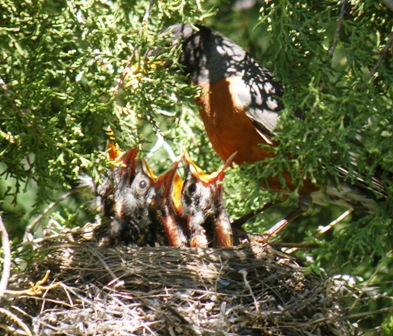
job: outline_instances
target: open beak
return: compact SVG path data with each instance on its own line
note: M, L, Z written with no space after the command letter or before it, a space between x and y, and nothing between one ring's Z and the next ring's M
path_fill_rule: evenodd
M138 149L132 149L126 152L120 151L117 144L111 142L109 139L107 142L107 162L121 163L120 167L114 167L109 171L109 175L112 177L113 181L109 183L110 188L112 191L112 183L115 183L115 188L126 183L131 183L135 176L136 166L136 158L138 153Z
M117 145L112 143L108 140L107 143L107 161L114 161L122 155L122 153L119 149Z
M135 174L136 162L136 157L138 153L138 150L134 148L126 152L121 151L116 143L111 142L111 140L107 140L107 161L112 161L117 163L122 161L122 165L119 173L122 177L127 171L129 176L133 178Z
M205 185L211 185L222 182L225 176L225 171L231 164L237 152L233 153L221 167L216 171L210 174L206 173L194 163L187 152L184 153L184 158L192 175L199 181Z
M138 153L137 149L132 149L127 152L122 152L117 148L119 147L108 140L107 147L107 160L117 163L121 163L122 165L109 169L107 173L108 175L101 184L97 185L96 192L100 199L99 201L101 210L106 217L113 216L115 211L115 194L131 183L135 177L136 173L136 157Z
M141 160L136 160L140 162L141 168L144 174L149 177L152 181L155 181L157 178L153 171L150 168L146 160L144 159L139 159Z
M181 155L172 165L169 169L157 177L155 184L156 188L159 192L160 196L164 199L168 199L172 198L175 204L180 202L180 198L179 201L176 199L181 197L178 195L180 195L183 182L177 170L180 163L183 159L183 155Z
M160 212L162 220L162 224L164 228L169 245L178 247L187 245L187 241L183 230L180 216L181 198L181 191L183 182L177 171L178 165L184 159L182 154L172 165L169 169L157 177L155 181L155 186L157 195L160 199L157 200L157 210Z
M122 183L127 183L128 185L132 183L133 179L135 178L136 172L137 159L136 158L138 153L137 149L132 149L127 152L123 153L121 153L116 159L116 161L118 161L122 162L122 166L118 168L118 178L119 184Z

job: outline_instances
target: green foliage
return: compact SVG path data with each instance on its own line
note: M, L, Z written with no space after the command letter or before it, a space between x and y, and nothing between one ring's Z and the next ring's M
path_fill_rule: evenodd
M382 325L383 335L385 336L389 336L393 335L393 316L389 316L389 317L385 319Z
M154 126L154 116L158 110L172 110L177 100L170 98L180 94L179 99L190 100L191 92L184 84L174 85L179 82L178 77L163 67L155 69L146 65L143 56L147 49L156 47L157 33L171 21L179 21L185 17L194 20L204 13L196 4L183 1L173 1L167 4L159 3L150 7L148 1L129 2L85 1L33 2L9 2L1 4L1 52L3 61L0 70L2 83L1 98L1 160L7 166L2 176L15 178L17 182L12 194L17 195L24 183L34 179L39 186L38 202L49 198L53 189L72 188L78 175L87 170L96 178L103 169L97 162L103 162L106 137L104 130L108 125L112 127L121 145L127 147L141 143L141 138L147 123ZM129 71L135 64L142 65L139 73L144 77L136 79Z
M319 248L299 250L298 256L313 268L324 267L329 274L358 274L390 296L393 203L391 180L393 157L392 145L393 127L392 99L393 87L392 35L393 13L380 1L270 1L254 2L249 8L238 8L240 2L220 1L103 1L27 1L5 0L0 5L0 141L0 195L6 224L14 227L12 234L20 236L22 229L33 222L33 214L39 214L50 200L59 198L63 191L76 188L79 174L88 173L97 180L105 169L106 128L110 125L121 148L138 147L157 173L166 169L175 155L187 148L192 158L207 172L217 169L221 163L204 133L194 100L199 91L188 84L176 61L179 50L167 44L161 29L176 22L202 22L219 30L247 49L285 85L284 103L286 107L277 136L281 145L274 160L228 170L225 183L227 209L233 220L280 197L258 187L267 176L289 169L300 186L305 176L322 185L331 180L336 181L338 164L348 168L352 179L359 173L367 180L379 174L387 188L388 200L379 214L367 217L354 213L322 236L317 229L326 225L344 210L338 207L314 208L286 228L280 242L306 243ZM60 227L78 225L90 215L78 208L87 199L74 195L56 206L50 222ZM245 227L255 232L263 232L295 207L296 197L251 221ZM305 119L300 121L292 114L301 109ZM381 306L392 305L388 297L378 302ZM161 50L150 58L146 57L147 50ZM391 321L383 325L389 331Z
M354 213L323 235L319 234L319 228L327 225L344 211L340 207L325 209L315 207L285 229L279 242L297 242L320 247L297 251L297 255L314 270L322 266L331 274L359 274L365 280L357 282L360 286L373 284L389 295L376 301L373 295L365 294L362 303L357 305L355 310L375 310L382 306L391 306L390 270L392 245L392 157L392 81L391 32L393 14L382 2L368 1L321 2L309 1L264 1L260 7L258 24L246 15L239 14L245 27L234 32L228 26L220 29L245 47L251 49L261 63L274 73L276 77L284 83L286 90L284 101L286 107L277 136L280 146L277 150L277 157L264 163L229 171L225 181L230 190L227 200L229 211L236 218L248 211L257 209L269 198L255 187L269 176L290 170L300 186L305 176L322 185L330 181L337 182L337 166L343 166L349 169L349 180L357 177L359 173L368 181L375 175L382 178L388 195L387 200L378 214L365 216L361 213ZM294 201L271 209L248 224L248 228L257 233L265 230L296 206ZM381 320L375 315L373 320L367 319L360 324L366 326L379 324ZM294 117L294 111L303 111L305 119L301 121Z
M279 155L282 160L274 160L266 171L269 175L276 169L280 169L281 162L290 153L296 153L293 165L302 169L301 178L305 175L316 176L318 182L323 182L335 175L335 167L340 164L349 169L356 167L356 171L369 178L378 172L381 167L386 171L392 171L390 164L392 158L390 127L392 123L392 102L391 77L388 70L391 65L391 59L386 55L378 67L382 51L391 33L392 13L381 3L377 4L372 1L346 3L343 9L326 3L269 1L268 5L261 9L260 25L273 38L265 57L275 60L272 69L279 78L284 81L287 89L284 101L288 111L284 116L283 127L276 137L287 145L280 148ZM305 122L299 123L293 116L292 112L299 109L304 110ZM355 167L351 163L349 152L354 153L357 162Z
M0 101L0 159L2 166L0 173L4 182L1 187L3 202L1 209L6 210L5 217L14 223L13 228L18 227L18 222L35 207L37 214L50 199L58 198L58 192L76 187L79 174L87 172L97 180L102 176L105 166L106 129L110 125L120 146L125 149L136 145L147 152L157 140L156 134L163 133L171 143L179 141L180 135L174 130L179 120L172 111L181 111L179 101L192 106L193 92L173 69L146 63L145 53L148 49L157 48L157 34L166 26L174 22L188 20L197 20L208 14L201 9L201 2L173 1L167 3L143 1L131 2L85 1L7 1L0 4L1 22L0 35L1 55L0 70L1 78ZM18 195L26 194L33 184L36 193L28 201L29 207L20 208L21 199ZM174 115L170 118L160 118L169 126L159 128L157 119L162 110ZM175 57L177 51L171 50L157 56L157 61ZM170 162L167 154L162 161ZM132 70L139 65L139 71ZM162 162L156 169L162 169Z

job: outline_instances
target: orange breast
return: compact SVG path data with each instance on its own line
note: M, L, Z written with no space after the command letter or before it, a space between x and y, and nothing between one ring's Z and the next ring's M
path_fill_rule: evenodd
M225 161L235 152L238 152L233 161L238 164L245 163L253 163L269 157L274 157L268 148L261 148L259 144L266 143L257 131L251 121L243 112L243 107L236 101L234 101L230 93L230 83L229 79L225 79L213 84L206 83L201 86L203 93L197 100L198 105L202 108L200 112L208 136L217 154ZM269 179L269 187L272 191L281 192L285 192L277 177L273 177ZM307 193L318 190L310 181L306 181L299 192ZM287 183L288 189L294 189L289 172L283 175Z

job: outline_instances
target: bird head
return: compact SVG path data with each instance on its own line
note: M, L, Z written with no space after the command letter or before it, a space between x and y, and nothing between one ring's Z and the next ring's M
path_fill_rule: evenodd
M226 169L231 165L232 161L236 154L237 153L233 153L221 167L216 171L210 174L206 173L199 167L194 163L187 152L185 152L184 156L186 164L187 175L186 180L183 187L183 193L187 192L190 194L194 193L196 188L192 183L196 183L200 185L200 188L211 189L213 194L215 198L220 196L221 191L222 193L222 183L225 176ZM187 186L189 190L184 190Z
M154 204L155 194L154 182L155 176L149 167L146 161L142 159L136 159L129 151L124 157L122 162L125 166L119 167L125 170L120 174L117 186L114 190L114 202L111 220L112 218L109 235L113 238L128 243L133 243L141 246L154 244L155 239L154 234L152 210Z
M117 164L119 166L108 169L107 176L103 181L103 182L94 186L96 197L97 195L97 205L100 211L105 217L109 217L113 215L114 195L115 190L123 187L126 183L130 183L135 176L137 149L132 149L127 152L121 152L116 145L108 141L107 146L107 161Z

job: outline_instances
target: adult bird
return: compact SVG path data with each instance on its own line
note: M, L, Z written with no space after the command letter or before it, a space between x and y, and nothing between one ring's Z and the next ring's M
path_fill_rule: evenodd
M206 132L217 154L225 161L235 152L238 152L233 161L238 164L256 162L275 156L271 148L278 145L273 139L283 106L281 100L283 93L283 85L275 80L270 72L258 64L256 60L235 43L218 32L200 25L177 24L167 28L164 33L169 35L172 43L177 43L181 45L181 52L179 60L191 83L197 85L202 89L202 93L197 99L197 103L200 107L200 114L205 126ZM367 212L374 212L377 208L372 190L377 189L383 197L383 190L378 179L374 179L371 186L359 177L352 184L344 183L338 188L331 186L322 191L309 179L305 179L298 191L301 196L298 209L289 218L295 217L306 209L310 203L310 195L313 202L322 204L328 202L361 209ZM295 190L295 186L292 181L291 172L286 171L282 175L285 180L285 187L277 175L268 177L268 186L271 191L287 194L289 190ZM346 177L348 171L338 166L337 171L339 176Z

